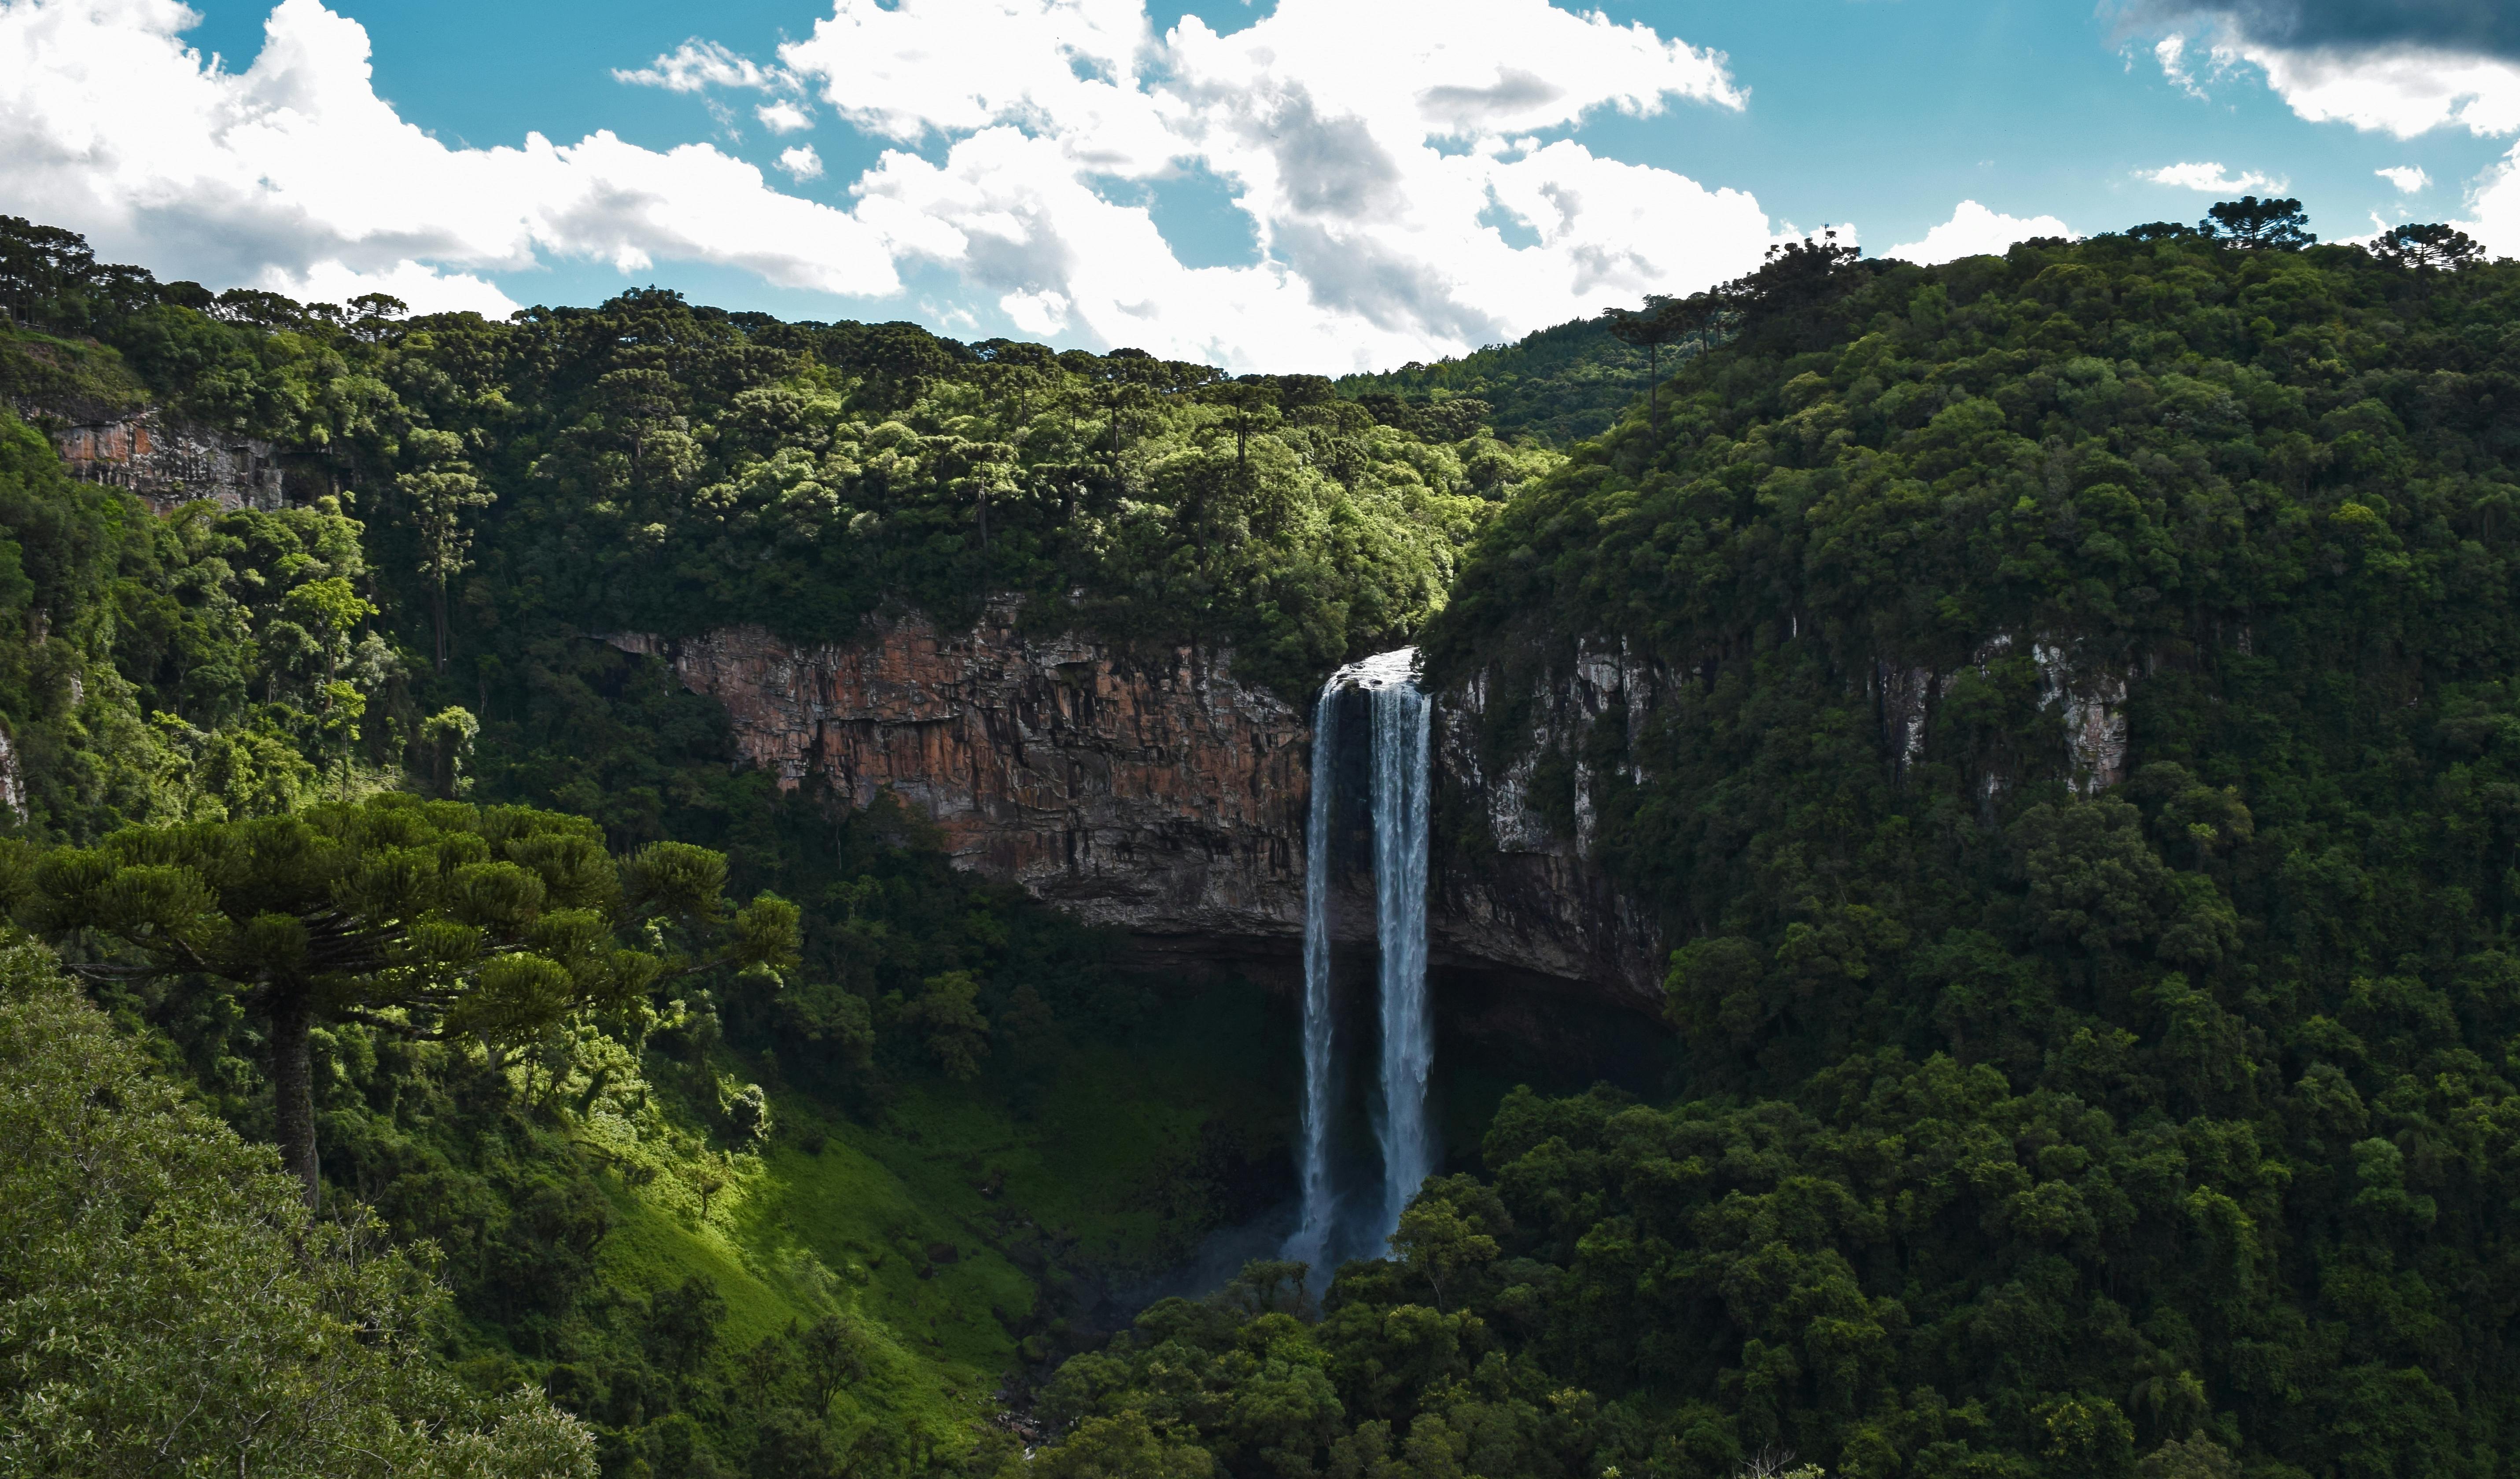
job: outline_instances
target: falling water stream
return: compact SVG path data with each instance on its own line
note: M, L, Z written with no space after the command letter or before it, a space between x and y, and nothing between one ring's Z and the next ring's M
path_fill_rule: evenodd
M1331 868L1331 829L1338 691L1343 670L1325 684L1315 707L1312 774L1307 824L1303 1026L1304 1096L1300 1162L1302 1221L1286 1247L1285 1256L1318 1268L1325 1267L1336 1207L1329 1172L1329 1142L1332 1113L1332 1026L1328 901Z
M1368 689L1372 714L1373 805L1383 1102L1382 1133L1384 1190L1381 1233L1386 1236L1397 1228L1400 1215L1433 1168L1434 1145L1426 1109L1434 1048L1426 992L1427 925L1429 704L1406 669L1396 682Z
M1301 1160L1302 1221L1285 1253L1319 1268L1333 1255L1377 1251L1419 1186L1434 1168L1437 1147L1428 1113L1428 1088L1435 1051L1426 992L1430 705L1417 682L1415 648L1371 656L1332 675L1317 703L1307 844L1304 1027L1305 1092ZM1373 1233L1351 1250L1337 1234L1341 1203L1331 1170L1335 1072L1329 906L1339 697L1348 689L1362 690L1371 719L1371 801L1379 967L1380 1102L1374 1123L1383 1164Z

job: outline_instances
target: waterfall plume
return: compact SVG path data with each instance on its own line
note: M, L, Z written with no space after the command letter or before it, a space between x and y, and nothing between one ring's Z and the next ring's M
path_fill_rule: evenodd
M1303 1026L1304 1077L1303 1137L1299 1157L1303 1215L1284 1252L1319 1269L1335 1258L1378 1251L1411 1197L1435 1167L1438 1151L1427 1100L1435 1049L1426 988L1430 728L1431 706L1416 681L1417 650L1403 649L1364 659L1334 672L1317 699L1307 839ZM1378 953L1379 1099L1372 1117L1381 1163L1380 1195L1366 1199L1341 1197L1333 1163L1338 1044L1333 995L1330 905L1333 890L1340 708L1347 693L1357 691L1370 719L1369 795ZM1373 1227L1342 1226L1342 1207L1358 1201L1372 1208Z
M1372 714L1373 806L1382 1068L1383 1235L1396 1230L1400 1214L1434 1167L1434 1143L1426 1109L1434 1050L1426 988L1427 930L1429 703L1410 671L1393 683L1368 689Z
M1299 1162L1303 1220L1286 1246L1285 1256L1320 1269L1328 1253L1336 1204L1328 1164L1332 1097L1333 1019L1331 998L1328 902L1331 869L1331 827L1340 674L1325 683L1315 705L1311 784L1308 806L1302 1046L1304 1074L1303 1134Z

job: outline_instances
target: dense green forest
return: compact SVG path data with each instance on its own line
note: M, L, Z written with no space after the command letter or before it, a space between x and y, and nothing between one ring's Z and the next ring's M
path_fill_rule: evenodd
M1656 425L1636 413L1489 522L1429 637L1436 672L1514 694L1595 643L1659 663L1668 691L1639 725L1602 723L1536 775L1589 773L1601 857L1677 941L1667 1004L1690 1063L1673 1098L1512 1098L1485 1137L1483 1174L1429 1185L1384 1264L1347 1270L1309 1325L1260 1277L1236 1306L1155 1311L1129 1341L1065 1367L1048 1400L1096 1443L1198 1443L1238 1472L1716 1474L1800 1453L1845 1474L2504 1474L2520 1418L2514 1116L2512 679L2516 264L2474 262L2444 233L2410 233L2372 250L2154 227L1924 269L1796 247L1726 296L1732 341L1688 368ZM2070 743L2068 705L2123 716L2123 759ZM1496 711L1493 759L1528 741L1525 712Z
M2520 486L2520 270L2433 228L2331 246L2256 202L2211 217L1921 268L1800 243L1721 291L1390 375L1330 381L718 313L657 291L494 324L158 284L42 228L8 222L0 471L0 709L18 781L0 890L21 930L0 973L0 1099L13 1185L0 1299L10 1444L32 1472L92 1472L188 1382L285 1389L270 1439L202 1428L186 1452L331 1473L323 1444L371 1424L413 1446L394 1471L784 1476L941 1472L1406 1479L1669 1476L2498 1476L2520 1449L2520 974L2514 493ZM735 765L723 713L585 633L752 623L826 638L883 608L960 616L1010 592L1031 622L1234 646L1239 670L1299 697L1336 661L1418 637L1434 679L1528 695L1606 646L1654 671L1643 713L1533 758L1529 709L1491 705L1486 760L1534 759L1535 802L1571 830L1581 774L1598 860L1673 944L1666 1011L1686 1067L1660 1094L1509 1095L1474 1155L1425 1187L1385 1258L1328 1272L1256 1262L1218 1293L1126 1312L1125 1287L1242 1215L1284 1155L1292 1034L1255 989L1137 977L1107 938L950 869L914 815L790 791ZM64 474L41 417L146 403L286 449L291 508L165 514ZM216 1371L131 1333L193 1290L250 1287L232 1310L272 1354ZM110 1191L65 1182L56 1145L112 1144ZM1448 846L1475 859L1482 820L1445 812Z
M10 221L0 243L14 322L0 333L0 586L12 831L0 890L172 1083L322 1188L318 1217L366 1217L440 1277L449 1297L409 1317L418 1342L485 1403L532 1387L585 1425L608 1475L991 1468L1010 1431L983 1421L1130 1308L1131 1294L1281 1182L1291 1066L1256 988L1151 980L1125 969L1110 939L951 869L916 815L791 792L736 764L724 713L589 633L761 622L791 638L842 637L873 609L968 618L988 596L1022 599L1026 621L1235 646L1239 672L1290 690L1423 625L1478 521L1558 459L1540 444L1362 409L1316 377L1229 379L1206 367L943 340L910 325L791 325L636 292L600 309L413 319L382 298L335 309L246 291L219 294L94 261L75 236ZM150 407L219 436L268 438L284 463L286 508L152 512L132 495L68 477L47 432ZM651 884L664 863L706 885L671 908Z
M1340 393L1395 421L1413 417L1420 424L1449 416L1483 422L1502 436L1531 436L1557 448L1606 432L1652 381L1655 368L1647 352L1615 336L1605 319L1582 319L1536 332L1515 343L1489 345L1465 355L1429 364L1414 362L1392 371L1344 376L1336 383Z

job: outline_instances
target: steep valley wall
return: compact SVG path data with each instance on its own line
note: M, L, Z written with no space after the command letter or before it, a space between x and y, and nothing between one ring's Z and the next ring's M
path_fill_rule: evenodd
M1299 970L1311 738L1308 714L1233 676L1231 652L1187 646L1134 647L1022 631L1011 606L996 606L969 630L947 631L919 616L872 621L855 642L799 646L750 626L681 639L611 633L613 647L667 662L687 688L724 703L742 756L793 786L814 776L864 805L886 789L933 819L958 865L1013 883L1092 923L1128 930L1149 961L1232 964L1279 975ZM1438 828L1429 929L1437 968L1642 1008L1659 999L1660 953L1648 927L1569 838L1552 835L1529 806L1526 771L1483 776L1474 744L1481 692L1437 694L1435 783L1440 805L1486 815L1486 837L1467 840ZM1550 723L1582 724L1614 696L1576 682L1539 705ZM1334 912L1342 938L1371 940L1372 907L1362 900Z

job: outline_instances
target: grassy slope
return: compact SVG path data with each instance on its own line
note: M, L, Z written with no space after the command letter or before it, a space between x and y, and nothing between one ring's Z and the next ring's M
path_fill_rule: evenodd
M716 1358L730 1367L758 1340L829 1313L852 1314L872 1339L867 1379L842 1393L841 1411L865 1421L905 1422L943 1444L958 1444L971 1420L994 1412L1001 1379L1024 1360L1020 1334L1044 1295L1039 1280L1078 1267L1121 1279L1155 1273L1177 1261L1216 1215L1194 1187L1200 1156L1220 1143L1247 1155L1283 1137L1293 1087L1288 1024L1271 1018L1256 989L1225 984L1177 1001L1128 1046L1096 1045L1065 1053L1055 1076L1030 1093L985 1078L968 1086L937 1078L910 1087L873 1126L841 1118L808 1096L788 1092L774 1101L782 1123L815 1129L784 1137L699 1215L674 1183L603 1176L617 1218L598 1254L605 1280L621 1293L641 1297L702 1275L727 1303ZM954 1246L952 1262L928 1257L938 1244Z

